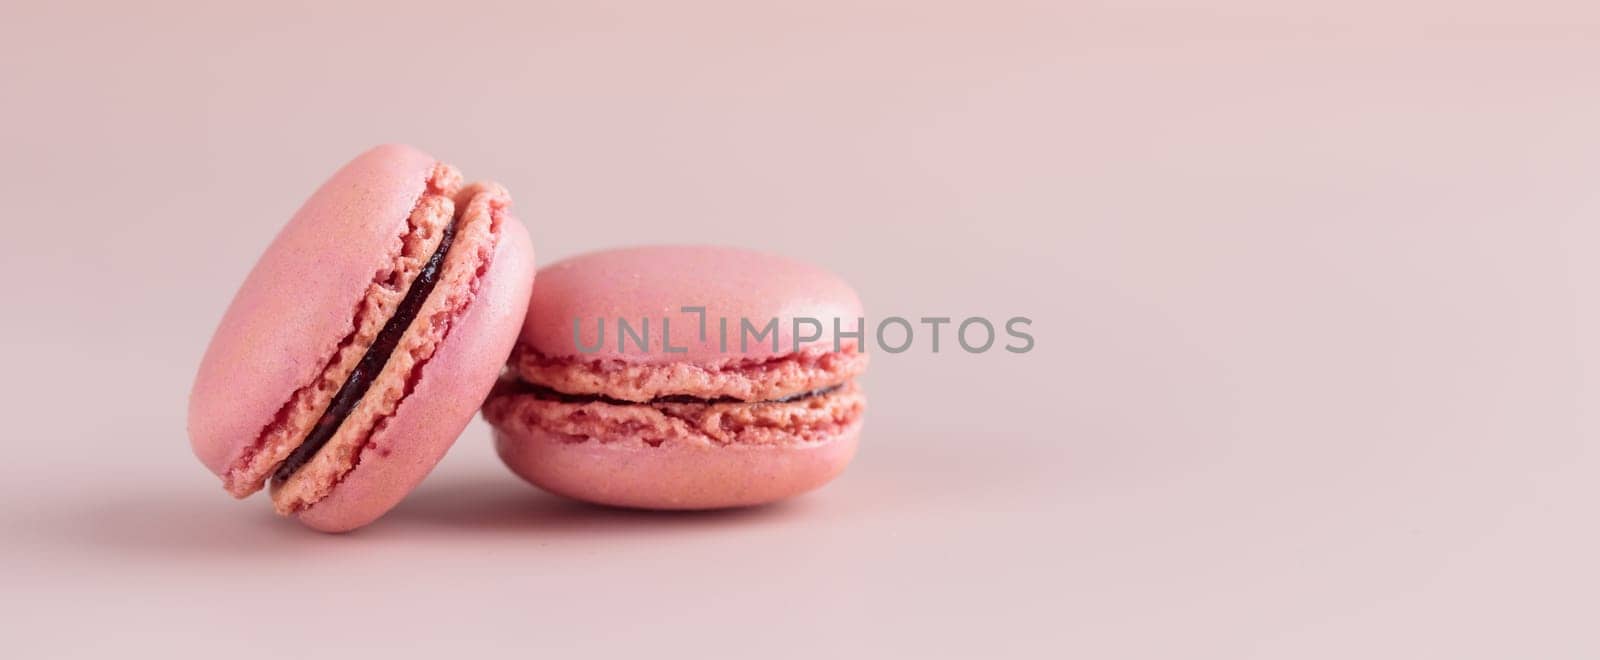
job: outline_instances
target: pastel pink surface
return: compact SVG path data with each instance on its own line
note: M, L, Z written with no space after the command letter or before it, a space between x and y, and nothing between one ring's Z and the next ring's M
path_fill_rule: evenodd
M823 269L788 257L736 248L715 246L647 246L600 251L566 259L541 269L521 335L521 343L547 356L653 363L688 362L718 364L734 360L786 354L793 348L793 318L814 317L823 323L822 339L802 345L832 345L834 318L845 332L855 331L862 310L858 296L844 280ZM762 342L751 341L746 352L740 352L740 321L747 318L758 330L773 318L778 318L778 350L773 352L770 337ZM624 318L637 330L642 319L650 319L648 351L642 352L630 341L623 352L618 350L616 319ZM594 346L602 317L606 325L604 345L596 353L580 353L574 341L574 320L581 321L583 345ZM706 307L706 337L699 336L701 314L681 311L682 306ZM717 318L728 318L727 351L721 350ZM681 353L664 351L662 320L666 320L672 347L686 349Z
M424 368L415 389L401 403L389 423L374 433L358 464L324 499L296 516L311 528L332 532L346 531L369 524L396 505L429 473L455 441L485 399L516 338L519 325L525 314L534 275L534 249L524 226L509 214L502 222L500 240L474 300Z
M326 366L325 361L349 331L351 320L373 277L393 256L399 237L436 161L432 157L406 145L383 145L365 152L341 168L306 201L262 255L227 309L201 362L190 395L188 426L193 453L212 471L221 475L253 444L296 389L311 381Z
M521 477L549 492L592 503L646 509L709 509L758 505L793 497L822 486L841 473L857 451L861 422L842 429L833 439L804 444L715 446L680 443L654 447L626 438L571 442L569 438L535 429L524 432L495 429L496 451L510 468Z

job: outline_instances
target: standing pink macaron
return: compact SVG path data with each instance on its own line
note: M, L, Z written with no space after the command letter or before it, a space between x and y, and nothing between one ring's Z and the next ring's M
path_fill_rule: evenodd
M201 362L189 399L188 431L194 452L235 497L244 497L270 484L274 509L321 531L344 531L367 525L393 507L428 473L455 440L492 387L523 320L533 276L533 250L525 229L509 214L510 196L492 182L463 186L458 171L413 148L389 144L365 152L339 170L310 197L261 256L224 315Z
M550 492L593 503L651 509L703 509L755 505L787 498L819 487L841 473L856 451L866 402L854 379L866 368L867 355L860 350L861 305L850 285L824 270L788 258L723 247L644 247L591 253L550 265L539 272L526 321L510 361L515 378L502 381L485 405L485 417L495 429L498 452L514 472Z

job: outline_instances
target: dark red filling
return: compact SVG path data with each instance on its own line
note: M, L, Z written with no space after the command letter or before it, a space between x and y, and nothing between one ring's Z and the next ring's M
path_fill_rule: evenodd
M307 437L275 470L274 479L281 482L289 478L309 461L325 446L368 390L381 371L435 286L446 255L453 241L455 227L452 223L443 229L439 245L422 268L393 315L380 331L367 351L342 385Z
M839 389L843 385L836 385L773 399L758 401L749 401L727 396L710 398L681 395L664 395L642 402L629 401L598 394L572 394L558 391L544 386L518 381L511 388L514 392L532 395L541 399L577 404L599 402L615 405L646 405L672 403L710 404L719 403L786 403L829 394Z

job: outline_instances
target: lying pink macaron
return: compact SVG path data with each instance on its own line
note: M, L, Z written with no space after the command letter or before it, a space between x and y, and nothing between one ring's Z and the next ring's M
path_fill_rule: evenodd
M810 491L838 476L856 452L866 402L854 379L866 368L867 355L860 350L861 305L850 285L824 270L789 258L724 247L644 247L603 251L565 260L540 270L520 338L509 362L514 376L500 382L484 407L485 417L495 429L497 449L512 471L548 491L593 503L649 509L706 509L764 504Z
M365 152L339 170L308 199L262 255L228 307L201 362L189 399L188 429L193 451L235 497L244 497L270 484L274 509L321 531L345 531L368 524L392 508L428 473L455 440L492 387L523 321L533 276L533 250L526 231L510 213L508 192L492 182L463 186L458 171L409 146L386 145Z

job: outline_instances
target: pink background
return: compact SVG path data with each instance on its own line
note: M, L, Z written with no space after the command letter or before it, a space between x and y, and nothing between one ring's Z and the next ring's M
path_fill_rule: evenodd
M1267 0L1147 0L1113 8L1101 3L617 3L214 8L205 3L71 7L10 3L0 13L6 235L0 253L8 288L4 398L13 424L0 472L0 619L8 654L100 656L159 648L169 657L345 657L358 648L404 657L730 655L755 658L880 655L1136 658L1600 658L1596 370L1600 358L1600 13L1588 2L1327 2L1306 10ZM866 381L872 405L859 461L832 487L781 507L706 515L656 515L571 506L526 488L498 463L478 421L420 490L382 523L352 536L320 536L273 517L265 500L233 502L189 454L183 427L186 390L212 327L256 255L312 188L346 158L379 141L407 141L512 190L544 262L594 248L644 242L722 242L810 258L855 282L873 316L1032 316L1038 347L1031 355L940 353L879 354Z

